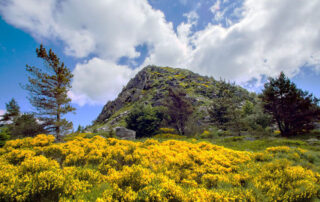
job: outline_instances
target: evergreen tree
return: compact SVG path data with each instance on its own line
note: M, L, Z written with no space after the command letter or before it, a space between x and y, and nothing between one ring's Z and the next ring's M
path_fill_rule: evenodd
M2 120L0 121L12 121L14 118L19 116L20 114L20 108L14 98L13 98L8 102L10 103L6 103L6 112L3 116Z
M186 134L185 133L186 124L189 118L193 113L194 109L189 99L187 99L186 95L187 95L185 91L183 89L179 88L169 88L168 96L164 104L167 108L167 112L170 117L170 122L177 131L182 135Z
M312 95L305 91L298 89L295 84L288 79L282 71L278 78L270 78L268 83L266 83L263 91L261 97L264 103L264 110L272 115L274 120L277 124L282 135L285 136L291 136L302 132L306 132L313 128L314 121L319 120L320 114L320 110L318 104L319 100Z
M10 139L10 132L8 128L9 127L0 127L0 148L4 146L6 141Z
M44 133L46 132L43 127L37 120L34 116L33 114L23 114L20 116L15 118L12 124L9 124L8 126L10 133L11 137L14 138L34 137L39 134Z
M44 123L46 130L50 131L55 132L58 140L60 140L60 136L63 132L68 130L72 128L72 123L67 121L66 119L62 118L63 115L76 110L70 105L71 100L67 94L71 87L71 80L73 76L71 72L57 56L51 49L47 52L45 48L41 44L39 48L36 49L37 57L43 59L46 69L42 69L32 66L27 65L26 68L27 72L31 75L28 78L29 83L24 86L25 89L29 91L29 99L30 103L34 106L37 111L36 115L37 114L40 120Z
M231 129L235 131L240 135L241 127L241 107L240 109L242 99L240 95L237 95L238 91L236 85L228 83L224 81L221 81L215 98L214 98L210 108L209 109L209 114L213 122L220 128L224 130Z
M85 128L86 127L84 127L80 125L79 124L76 132L79 133L83 133Z

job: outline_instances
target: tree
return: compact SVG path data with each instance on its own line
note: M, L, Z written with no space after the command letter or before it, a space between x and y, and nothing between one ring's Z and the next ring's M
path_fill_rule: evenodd
M282 71L278 78L269 78L269 82L265 84L261 97L264 104L264 110L272 115L274 120L277 124L282 135L285 136L291 136L302 132L306 132L313 128L314 121L319 120L320 114L320 110L318 105L319 99L315 98L311 93L310 95L307 91L303 91L297 88L295 84L288 79Z
M234 84L228 83L224 81L220 81L219 88L216 94L216 96L213 100L208 112L213 122L220 128L224 130L231 129L235 131L240 135L241 129L241 107L242 97L237 93L240 92Z
M257 97L254 101L254 103L251 102L247 100L244 105L243 105L241 110L242 112L242 120L244 127L245 130L250 130L250 132L258 132L265 131L266 128L272 124L272 118L269 114L264 112L264 110L261 99Z
M158 107L153 107L150 105L145 105L141 104L143 105L138 105L134 106L133 110L130 112L126 119L127 128L131 129L135 131L136 131L136 136L139 137L149 137L155 134L158 130L163 119L164 115Z
M22 115L14 119L13 123L8 125L11 137L14 138L34 137L39 134L44 133L46 132L44 128L37 120L34 116L33 114L22 114Z
M167 112L170 117L170 121L173 126L181 135L185 135L185 130L186 124L189 118L193 113L194 109L189 99L187 99L186 95L187 95L185 91L183 89L179 88L169 88L168 92L168 96L164 103L164 104L167 108Z
M82 133L83 132L85 128L82 126L80 125L79 124L76 132L78 133Z
M9 127L0 127L0 147L4 146L6 141L10 139L10 132L8 128Z
M62 118L63 115L76 110L70 105L71 100L66 93L71 89L71 80L73 76L71 72L50 48L49 53L41 44L39 49L36 49L37 57L42 58L47 69L40 69L36 67L32 66L26 65L26 70L30 75L28 78L29 83L23 87L30 93L28 98L30 102L35 108L37 110L36 114L39 118L44 124L46 130L50 131L55 132L58 141L60 139L61 133L68 130L72 128L72 123L67 121L65 118Z
M14 118L19 116L20 114L20 108L14 98L13 98L8 102L10 103L6 103L6 112L3 116L2 120L0 121L12 121Z

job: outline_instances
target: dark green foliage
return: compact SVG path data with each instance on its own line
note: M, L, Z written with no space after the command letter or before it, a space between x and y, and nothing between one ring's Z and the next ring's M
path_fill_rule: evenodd
M252 133L254 131L261 133L269 126L271 125L271 120L270 115L263 112L263 108L260 100L256 96L255 94L251 94L251 95L244 93L242 89L233 84L228 83L224 81L220 81L218 90L215 97L212 101L211 107L209 109L209 114L214 124L219 128L223 130L229 130L240 135L242 131L248 131Z
M187 97L186 93L183 89L179 88L169 88L168 96L163 105L167 107L167 114L169 115L170 119L170 120L169 124L173 126L179 133L179 134L184 135L185 133L186 124L188 121L194 110L194 109L190 101Z
M242 105L242 109L241 111L244 116L246 116L250 115L254 113L254 104L251 102L247 100L246 100L243 106Z
M20 108L14 98L13 98L8 102L10 103L6 103L6 112L3 116L2 120L0 121L8 121L12 120L11 121L16 117L20 115Z
M242 106L242 114L241 121L245 130L248 130L252 132L252 130L264 130L272 124L272 118L269 114L265 113L264 113L262 104L260 100L256 100L255 104L249 101L245 101L247 102Z
M37 135L37 134L44 133L46 132L41 124L39 124L33 114L20 114L20 108L17 103L13 98L9 103L6 104L6 113L4 116L3 120L6 121L4 127L0 127L1 133L0 141L4 141L9 138L16 138L33 137Z
M229 129L231 129L235 131L239 134L240 134L241 128L241 124L240 119L242 114L241 113L241 105L242 99L239 95L240 92L234 84L226 83L228 82L221 81L220 87L217 93L216 98L214 98L210 108L209 111L210 116L213 122L220 128L224 130Z
M14 119L13 123L9 125L8 126L12 138L16 138L33 137L39 134L44 133L46 132L41 124L39 124L33 114L24 114Z
M314 121L319 120L320 114L320 109L318 105L319 100L312 95L305 91L298 89L295 84L288 79L282 71L278 78L270 78L268 83L266 83L263 91L261 97L264 103L264 110L272 115L274 120L277 124L282 135L285 136L290 136L309 131L313 128Z
M10 132L8 128L9 127L0 127L0 147L4 146L5 142L10 139Z
M70 104L71 100L67 94L71 87L71 80L73 76L71 72L60 60L54 52L50 49L48 53L44 47L41 44L39 49L36 49L37 57L42 58L47 69L40 69L36 67L27 65L26 68L27 72L31 75L28 78L29 83L23 87L30 92L28 99L29 98L30 103L34 106L36 110L40 120L44 122L47 130L50 131L55 132L55 133L59 141L61 133L68 130L72 128L72 123L61 117L66 113L71 112L75 110Z
M83 126L79 125L76 132L79 133L83 133L85 129Z
M136 137L138 138L145 137L149 137L155 134L158 130L162 121L164 116L163 112L161 112L160 108L153 107L149 105L145 105L141 104L143 105L136 105L133 109L129 114L126 119L127 128L131 129L135 131L136 131Z

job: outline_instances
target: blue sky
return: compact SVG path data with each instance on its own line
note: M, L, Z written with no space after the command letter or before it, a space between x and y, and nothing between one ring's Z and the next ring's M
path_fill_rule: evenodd
M198 73L216 78L222 77L254 90L261 89L266 77L278 75L283 70L299 87L320 97L320 28L319 15L320 2L316 0L303 1L297 0L244 0L240 1L224 0L176 0L125 0L121 1L111 0L83 1L67 0L63 1L53 0L44 1L38 0L3 0L0 5L0 114L4 111L6 103L13 97L17 100L23 112L29 112L33 110L26 98L27 93L19 86L27 82L26 64L42 67L42 61L36 58L35 50L42 42L47 49L51 48L74 73L73 87L69 94L77 110L75 114L68 114L66 117L73 122L75 127L90 124L98 115L107 101L115 98L125 84L143 67L149 64L186 68Z

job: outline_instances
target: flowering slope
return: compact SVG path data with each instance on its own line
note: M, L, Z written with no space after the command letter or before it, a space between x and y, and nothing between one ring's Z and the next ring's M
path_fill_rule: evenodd
M43 200L64 201L68 200L113 201L198 201L233 200L268 201L281 200L294 201L317 198L320 190L320 176L316 167L308 159L309 152L298 148L280 147L272 147L257 153L236 151L204 142L198 143L190 143L185 141L169 140L161 143L152 139L141 142L134 142L109 138L105 139L97 136L90 139L80 138L64 143L54 143L54 137L49 135L38 135L37 137L8 141L4 147L0 149L0 201L39 201Z

